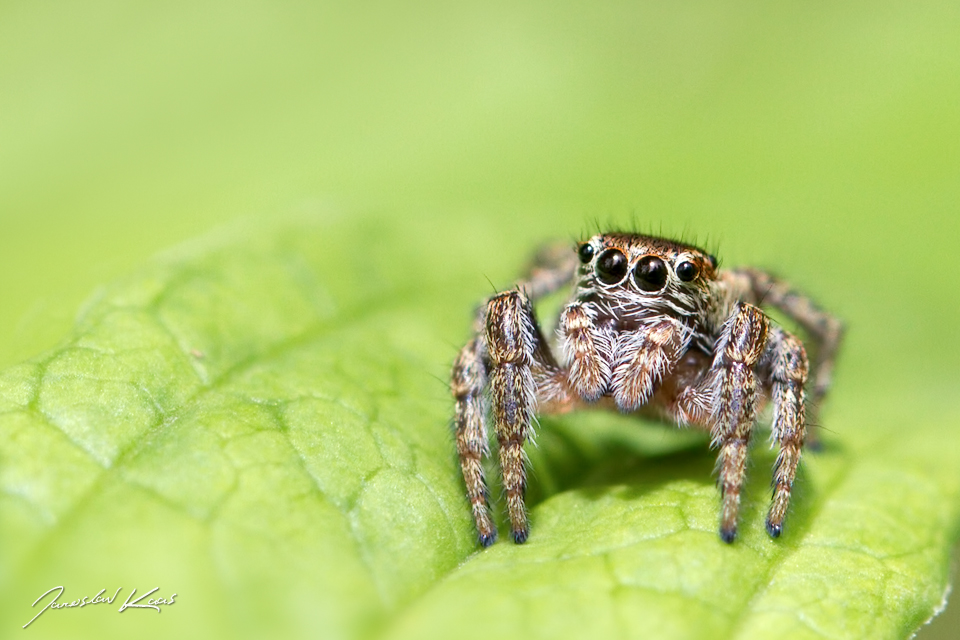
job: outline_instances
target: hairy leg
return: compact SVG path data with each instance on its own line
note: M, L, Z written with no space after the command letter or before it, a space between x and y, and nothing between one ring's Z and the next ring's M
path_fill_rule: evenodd
M515 290L494 296L488 303L486 319L485 336L489 360L489 378L504 490L514 541L520 543L525 542L529 531L524 501L526 486L525 459L522 445L530 435L531 423L537 404L537 377L553 380L556 384L541 384L541 400L547 393L547 399L555 401L561 398L549 396L551 388L557 395L563 394L562 374L550 352L537 323L531 302L523 292Z
M588 401L598 400L610 385L612 373L610 362L611 351L614 346L615 338L611 333L596 326L588 306L576 301L568 305L561 314L559 332L564 364L568 371L567 377L569 385L576 395Z
M754 269L742 269L735 273L748 278L753 297L758 305L768 305L779 310L799 324L814 342L812 366L810 368L813 385L808 398L808 422L816 425L818 410L831 385L833 371L837 353L843 336L843 324L839 319L822 310L807 296L795 290L787 283L765 272ZM815 434L811 432L808 439L810 445L815 446L819 443L814 439Z
M622 411L633 411L647 403L666 374L675 368L690 341L690 334L678 320L668 318L634 332L620 334L617 347L618 359L613 369L611 386L616 404Z
M480 543L486 547L496 540L496 528L492 521L489 510L488 490L482 463L483 458L489 454L483 394L487 385L487 369L484 342L478 337L470 341L460 352L454 364L451 383L451 390L455 399L455 431L458 456Z
M745 478L747 448L756 417L758 385L754 370L763 352L767 339L769 320L756 306L740 302L725 324L718 342L710 376L713 404L711 415L713 444L721 450L718 459L719 476L718 481L722 495L720 534L724 541L732 542L736 534L741 489Z
M572 282L576 275L578 263L576 256L569 243L551 243L539 248L524 274L515 284L513 289L521 291L533 302L556 292ZM488 305L491 298L487 298L477 310L474 329L479 334L483 334Z
M495 541L497 532L490 515L488 486L483 471L483 459L489 452L484 395L488 390L491 395L507 504L515 540L522 543L528 535L524 505L525 473L522 447L529 431L535 403L534 388L539 389L540 400L561 406L569 401L565 377L550 352L536 322L530 300L553 293L571 281L576 273L576 257L569 244L547 246L538 252L525 277L519 281L515 290L496 295L486 301L478 311L475 326L476 336L460 352L454 364L451 380L451 390L455 400L455 426L458 455L480 542L487 547Z
M578 261L575 253L570 243L564 242L559 242L542 246L535 255L524 277L514 287L523 290L531 300L536 300L555 292L572 282L577 273Z
M806 382L808 362L802 342L794 336L775 327L770 333L766 351L760 369L770 390L773 403L773 421L772 438L779 443L780 450L774 469L772 502L766 525L768 533L773 537L778 537L781 532L805 438L805 397L804 386Z

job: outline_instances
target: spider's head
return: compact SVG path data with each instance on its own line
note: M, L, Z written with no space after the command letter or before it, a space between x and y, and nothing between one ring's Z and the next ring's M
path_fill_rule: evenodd
M663 306L684 313L690 313L702 307L702 299L710 289L710 283L716 279L717 269L716 258L696 247L660 238L636 234L613 233L596 235L576 247L581 264L579 289L600 299L610 299L620 306L627 304L655 308Z

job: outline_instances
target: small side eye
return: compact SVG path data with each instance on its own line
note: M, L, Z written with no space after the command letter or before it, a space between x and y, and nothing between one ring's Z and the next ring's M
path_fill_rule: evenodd
M714 270L717 268L718 262L717 258L713 255L712 254L708 256L709 263L710 261L711 266Z
M581 262L585 264L590 262L595 255L595 251L593 246L588 243L585 243L579 246L578 255Z
M667 268L663 260L655 256L645 256L639 260L634 270L634 280L639 288L644 291L653 292L661 290L667 282Z
M684 282L689 282L695 279L699 274L699 269L696 264L688 261L684 261L677 266L676 269L677 276Z
M628 270L628 261L624 253L616 249L607 249L600 254L597 260L595 269L598 279L604 284L611 285L616 284L622 281L626 275Z

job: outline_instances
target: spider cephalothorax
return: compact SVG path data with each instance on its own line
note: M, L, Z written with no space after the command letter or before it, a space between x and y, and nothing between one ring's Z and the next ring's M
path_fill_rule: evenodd
M550 247L539 253L528 276L513 289L487 299L478 317L476 336L461 350L453 369L451 389L456 400L456 433L459 458L481 544L490 545L497 536L489 511L481 457L488 453L485 394L489 394L507 505L514 541L525 542L529 532L524 503L526 480L523 448L535 412L552 413L598 404L709 429L718 452L719 483L723 498L720 532L725 542L734 540L748 443L761 402L769 397L773 405L773 439L781 447L774 471L774 495L766 526L770 536L779 536L806 433L807 418L829 387L833 361L843 331L839 322L782 282L755 269L720 270L714 257L693 246L644 235L613 233L597 235L577 245L574 252ZM559 362L535 319L532 301L557 290L576 279L572 300L561 311L557 336ZM806 399L808 362L802 341L771 323L759 305L772 305L797 322L817 345L810 408Z

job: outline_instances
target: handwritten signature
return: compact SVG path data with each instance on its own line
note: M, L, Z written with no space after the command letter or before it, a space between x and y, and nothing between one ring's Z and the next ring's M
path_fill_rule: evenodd
M49 609L75 608L106 603L112 605L124 587L119 587L112 597L104 597L105 589L101 589L93 598L83 597L73 601L62 603L58 601L64 591L64 586L58 586L50 589L41 595L31 606L34 607L50 594L56 592L52 599L28 622L22 627L25 628L29 626L41 615ZM160 607L175 604L176 592L167 598L149 598L145 604L139 604L145 598L158 591L160 587L156 587L132 601L137 591L135 587L117 611L121 613L128 609L153 609L161 613Z

